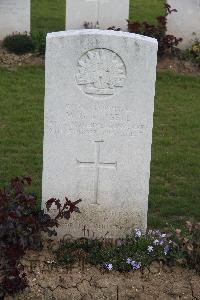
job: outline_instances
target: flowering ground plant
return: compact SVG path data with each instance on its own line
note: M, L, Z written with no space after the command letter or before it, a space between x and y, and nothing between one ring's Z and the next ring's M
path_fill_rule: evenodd
M99 265L108 270L127 271L133 271L149 265L155 260L168 262L174 257L176 249L169 235L161 233L159 230L152 231L150 230L144 234L139 229L135 229L132 234L123 239L119 239L115 241L111 240L90 240L85 238L73 241L62 242L59 249L56 254L58 262L65 265L71 265L77 262L84 261L84 263L90 263L94 265Z
M120 271L131 271L137 270L143 267L149 266L153 261L163 261L168 262L173 255L174 249L173 243L168 235L160 232L159 230L150 230L146 233L142 233L140 229L135 229L132 235L127 236L125 239L118 240L118 245L114 247L110 247L109 251L103 251L104 260L107 262L102 265L107 269L110 270L112 269Z

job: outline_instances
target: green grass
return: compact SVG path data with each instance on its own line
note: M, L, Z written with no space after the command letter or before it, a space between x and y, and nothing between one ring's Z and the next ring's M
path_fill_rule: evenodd
M167 222L175 224L180 223L184 220L190 218L199 219L200 205L199 197L200 193L199 176L200 165L199 154L200 144L199 131L200 127L199 123L200 117L199 102L200 80L200 76L179 75L166 72L159 72L157 80L153 140L152 162L151 166L149 225L157 227L162 226ZM22 67L15 71L0 69L0 85L1 89L0 98L0 185L1 187L12 177L18 175L32 175L34 182L33 190L41 198L41 191L42 153L43 121L44 77L44 71L43 67L34 66L36 67Z
M156 17L164 14L164 0L131 0L130 3L130 20L137 21L145 21L149 22L153 24L156 22Z
M48 32L64 30L65 28L65 0L32 0L31 2L32 22L31 20L32 26L32 31L43 31ZM155 23L155 18L158 16L163 14L163 6L164 0L130 0L130 19L136 21L147 21L151 23Z
M44 80L44 71L42 67L32 68L21 68L16 71L0 70L0 138L0 185L1 187L12 177L19 175L31 175L34 182L33 188L34 192L41 196L41 180L42 158L43 117Z
M199 133L200 127L199 123L200 117L199 102L200 80L200 76L190 76L178 75L170 73L159 73L157 80L157 90L155 112L154 118L153 147L151 171L150 192L150 216L149 221L151 225L159 223L163 224L168 221L173 221L173 223L179 223L179 221L192 217L198 220L200 211L200 203L199 199L200 193L199 177L200 163L199 157L200 141Z
M31 13L32 17L31 22L31 27L32 31L43 31L48 32L65 30L65 0L32 0L31 3Z

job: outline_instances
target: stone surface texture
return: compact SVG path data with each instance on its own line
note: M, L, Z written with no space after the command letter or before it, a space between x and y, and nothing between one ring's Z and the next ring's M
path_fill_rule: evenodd
M177 9L178 12L172 13L172 14L168 16L167 33L172 34L179 38L183 38L183 40L180 44L179 46L182 50L187 48L194 42L195 38L200 38L200 0L168 0L168 4L170 4L172 9Z
M21 33L28 32L29 34L30 30L30 0L0 0L0 40L3 40L6 36L16 32Z
M81 214L74 214L70 220L62 224L61 235L70 234L74 237L81 237L86 231L89 238L100 237L116 238L127 234L131 228L137 227L146 230L149 184L152 135L157 52L157 40L133 34L113 31L89 30L81 30L47 34L46 69L45 120L43 163L43 207L49 198L54 197L64 200L65 196L69 197L73 201L81 198L80 208Z
M87 22L92 23L93 28L97 25L101 29L107 29L112 26L119 28L122 30L127 31L127 21L129 17L129 0L70 0L66 0L66 29L84 29L84 23Z

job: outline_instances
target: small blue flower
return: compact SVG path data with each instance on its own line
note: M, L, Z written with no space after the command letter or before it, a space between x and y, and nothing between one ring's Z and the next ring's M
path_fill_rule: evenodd
M156 230L155 233L159 236L161 236L161 234L160 230Z
M159 245L159 240L157 239L156 238L153 242L154 245Z
M126 262L127 264L131 264L132 260L131 258L127 258Z
M163 245L164 241L162 240L160 240L159 244L162 245Z
M163 250L164 255L167 255L170 249L169 245L166 245L164 248L164 252Z
M104 265L107 270L111 271L113 269L113 265L111 264L107 264L107 263Z
M140 229L135 229L135 237L136 237L140 238L142 234L142 233Z
M154 248L153 250L153 246L148 246L147 251L150 252L148 253L153 252Z
M137 270L141 268L141 263L140 262L138 263L134 261L133 260L131 264L134 270Z

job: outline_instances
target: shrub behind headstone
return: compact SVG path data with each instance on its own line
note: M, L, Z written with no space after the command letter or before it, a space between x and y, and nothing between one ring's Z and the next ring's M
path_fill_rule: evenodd
M19 34L15 35L11 35L6 37L3 42L3 47L7 49L10 52L12 52L16 54L22 54L34 51L34 47L35 48L32 40L30 36L26 34Z

